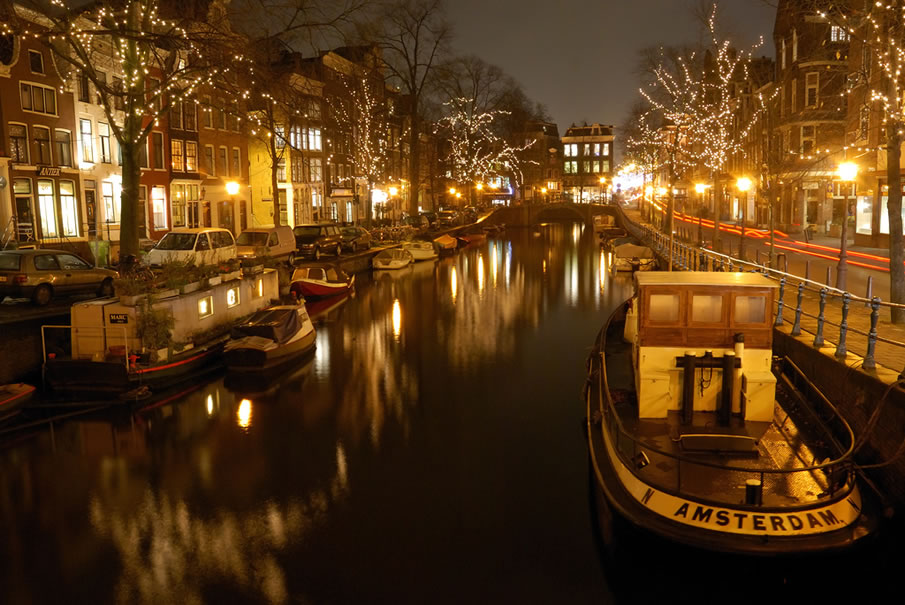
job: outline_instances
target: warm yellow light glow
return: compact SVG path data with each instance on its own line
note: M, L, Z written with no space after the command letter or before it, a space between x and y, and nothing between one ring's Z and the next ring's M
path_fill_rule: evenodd
M542 193L545 194L546 194L548 190L547 189L546 187L543 187L541 190Z
M226 300L227 298L227 305L230 309L235 306L239 303L239 287L234 287L227 290Z
M206 405L207 411L208 416L212 415L213 409L214 407L213 402L213 398L211 394L208 394L206 401Z
M647 196L651 196L653 192L653 187L651 186L647 186L645 189L645 193Z
M478 259L477 266L477 270L478 286L479 292L483 292L485 283L484 267L483 256L479 254Z
M263 280L258 278L257 283L257 296L262 298L263 294Z
M388 191L390 196L396 196L398 193L398 189L395 187L389 187Z
M660 187L657 189L657 193L659 196L663 196L666 195L667 191L668 190L664 187Z
M227 193L232 196L238 194L240 187L239 183L235 181L228 181L225 186Z
M601 184L605 184L606 182L606 177L601 176L599 179L599 181Z
M747 177L740 177L737 181L736 185L740 192L746 192L750 190L752 185L751 179Z
M246 429L250 426L252 413L252 402L248 399L243 399L240 403L237 414L237 420L238 424L241 428Z
M203 318L212 315L213 311L212 304L212 297L209 296L199 299L198 304L198 308L199 318Z
M837 176L841 181L848 182L855 180L859 169L856 163L850 162L842 162L837 168Z
M483 189L483 185L482 183L478 183L476 186L476 189L480 191L481 190Z
M697 183L699 184L695 184L695 191L699 194L703 194L709 187L709 185L701 183Z
M459 192L458 192L454 195L456 195L456 198L461 198L462 196L463 195Z
M452 187L449 189L449 193L452 195L455 195L456 193L456 189Z
M452 299L455 304L457 292L457 275L456 268L452 266L450 279Z
M399 300L395 299L393 303L392 312L393 334L395 339L399 340L401 332L401 308Z

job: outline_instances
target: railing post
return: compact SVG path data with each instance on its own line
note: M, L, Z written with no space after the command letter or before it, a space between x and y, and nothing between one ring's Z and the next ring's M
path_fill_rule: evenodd
M879 297L873 297L870 302L871 309L870 320L870 328L868 336L868 340L867 351L862 364L862 369L875 369L876 365L875 358L875 347L878 336L877 325L878 327L880 300Z
M779 292L779 297L777 310L777 314L775 319L774 326L783 326L783 321L784 293L785 286L786 282L786 278L784 277L780 279Z
M810 280L810 260L806 260L805 267L805 278L806 280Z
M814 341L813 346L820 347L824 345L823 329L824 327L824 315L828 290L825 286L820 292L819 312L817 322L817 330Z
M802 312L803 293L805 287L804 282L800 282L798 286L797 303L794 323L790 335L797 336L801 334L801 328L800 324Z
M843 292L842 309L842 318L840 324L840 330L839 341L836 348L835 355L838 358L845 358L847 353L846 348L847 322L847 317L849 310L849 306L851 295L847 292Z
M825 283L827 286L831 286L832 282L831 275L831 267L827 266L826 270Z
M873 279L872 275L868 277L865 299L871 302L865 302L865 306L870 306L872 302L873 297L872 293Z

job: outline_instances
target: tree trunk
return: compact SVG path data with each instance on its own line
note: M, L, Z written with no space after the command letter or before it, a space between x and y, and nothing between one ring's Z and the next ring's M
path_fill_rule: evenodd
M409 198L408 202L409 210L409 214L417 216L421 181L420 176L420 117L417 113L417 108L412 109L409 137Z
M277 152L276 143L276 132L269 138L271 162L271 182L273 210L273 226L281 226L280 217L280 207L278 181L278 168L279 160L282 154Z
M139 223L138 210L140 175L139 155L140 145L144 145L144 139L139 143L132 142L131 138L128 142L119 142L122 154L122 181L120 219L120 259L128 255L136 256L139 251L138 242L139 238L138 227Z
M890 120L887 129L887 167L888 189L889 248L890 268L890 302L905 305L905 246L905 239L903 235L901 178L900 167L902 136L899 132L903 125L898 121ZM905 323L905 309L891 308L891 322L899 324ZM846 215L843 220L848 220Z
M720 216L723 199L723 191L721 175L718 171L713 176L714 182L714 227L712 241L713 250L717 252L721 252Z

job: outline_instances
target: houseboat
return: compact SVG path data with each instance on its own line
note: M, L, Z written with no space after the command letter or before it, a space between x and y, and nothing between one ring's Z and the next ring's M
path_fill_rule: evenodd
M759 273L651 272L634 273L635 295L612 314L599 334L589 359L586 391L588 440L598 524L605 542L618 541L618 531L638 531L704 550L747 555L781 555L843 550L861 543L878 527L872 495L852 460L853 431L832 405L788 359L774 359L772 347L775 283Z
M49 392L71 399L105 397L131 398L131 394L160 390L222 365L222 352L231 328L253 313L270 305L280 297L277 271L268 269L257 274L230 280L182 294L161 294L138 301L121 299L102 299L73 304L71 311L71 325L42 326L44 386Z

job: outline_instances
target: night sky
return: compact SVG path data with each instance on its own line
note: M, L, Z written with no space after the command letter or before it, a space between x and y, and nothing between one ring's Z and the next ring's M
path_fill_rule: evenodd
M639 83L636 72L638 51L649 46L693 44L700 38L701 26L693 11L699 0L494 0L451 0L447 3L449 19L455 30L455 50L461 54L473 54L501 68L521 84L529 97L546 105L562 136L570 124L585 121L620 126L637 95ZM723 15L726 30L739 47L749 49L763 36L764 43L755 54L773 56L772 32L775 15L775 0L722 0L718 14Z

